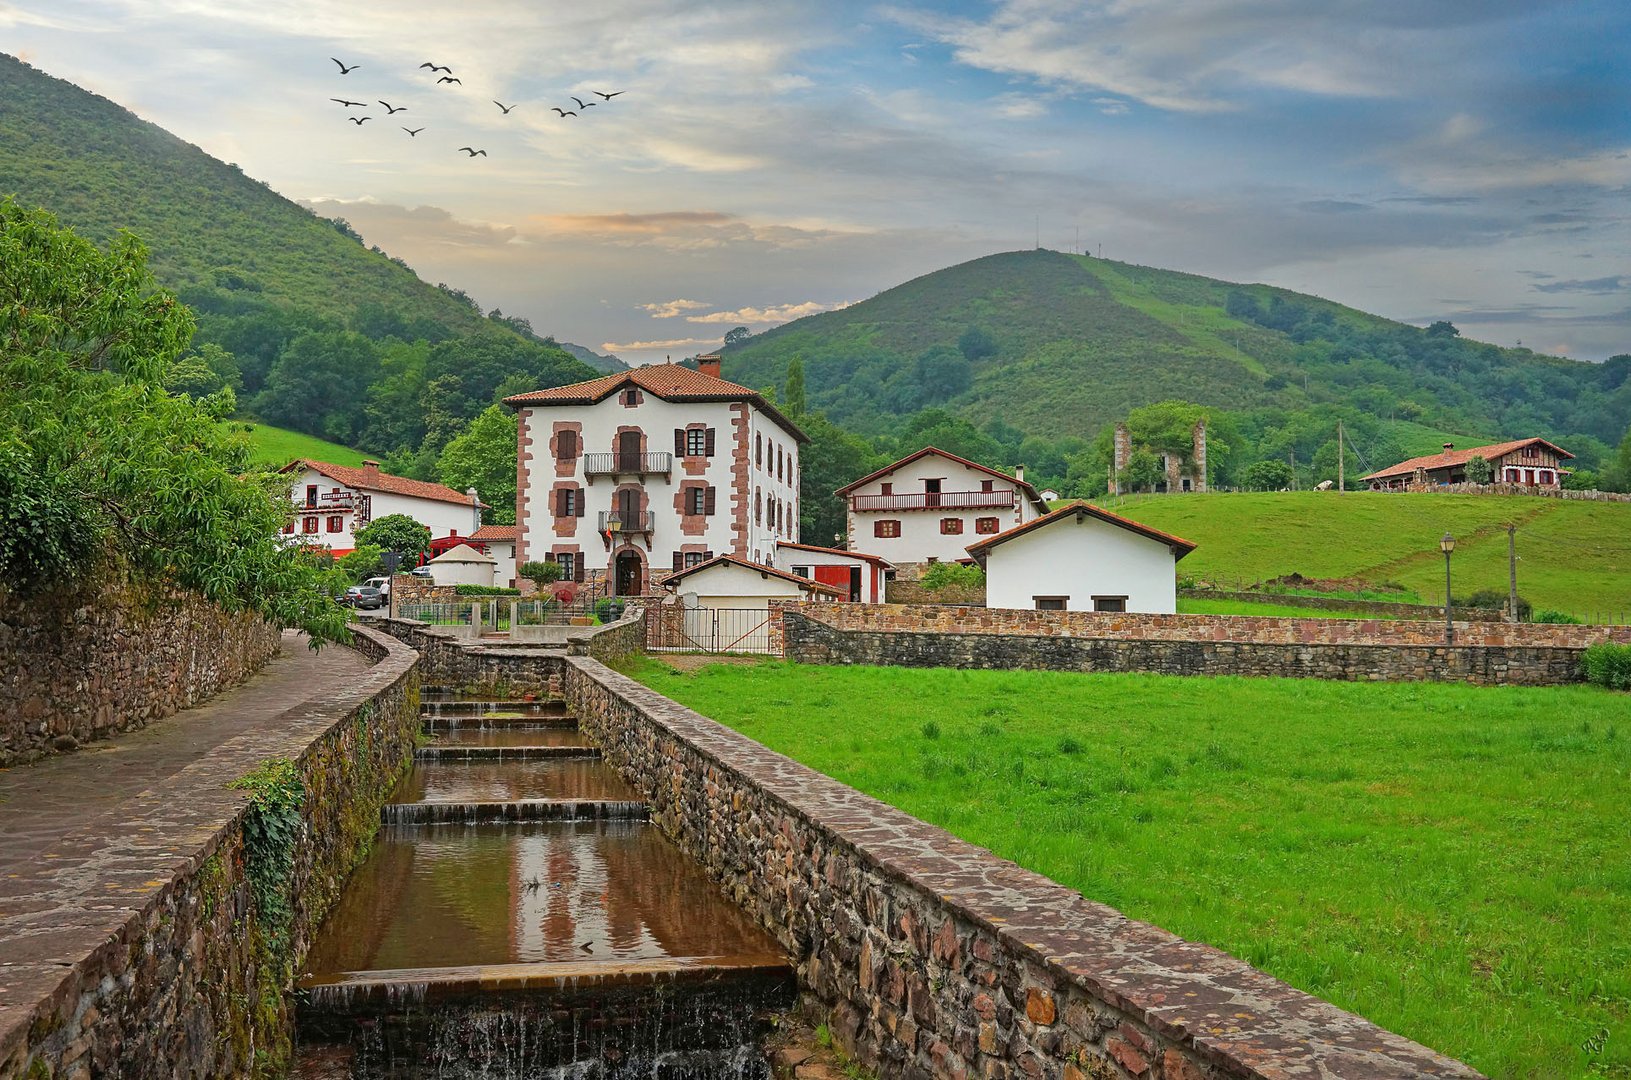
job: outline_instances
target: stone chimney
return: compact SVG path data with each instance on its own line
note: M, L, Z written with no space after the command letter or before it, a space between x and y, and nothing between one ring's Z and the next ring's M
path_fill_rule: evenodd
M1130 432L1125 423L1117 422L1114 429L1111 494L1121 494L1118 477L1129 461L1131 452Z
M1017 482L1023 484L1025 481L1025 467L1021 464L1014 467L1014 476Z
M1207 489L1207 458L1206 421L1202 419L1197 421L1192 430L1192 444L1193 492L1204 493Z
M477 489L473 486L469 486L466 491L472 505L472 534L480 530L482 523L482 515L480 502Z
M718 353L711 354L701 354L697 356L698 368L702 374L715 378L721 378L721 358Z
M375 460L365 460L363 463L363 471L367 482L373 484L378 482L380 475L380 463Z

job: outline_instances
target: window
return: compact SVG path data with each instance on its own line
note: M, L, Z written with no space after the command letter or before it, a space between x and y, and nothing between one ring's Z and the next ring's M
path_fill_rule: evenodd
M338 533L343 531L344 526L343 517L338 515L332 515L327 518L327 532L332 533Z
M554 559L560 567L562 572L561 579L568 581L574 580L577 558L576 553L568 552L555 553Z
M701 564L707 560L707 553L694 551L684 553L683 564L685 568L693 567Z
M318 492L318 485L308 485L306 489L306 501L305 505L308 507L315 507L317 502Z
M763 519L762 512L763 508L762 499L762 490L756 487L754 497L754 523L757 527L763 523Z
M561 461L575 461L579 454L578 435L576 431L570 430L563 430L558 435L557 441L558 447L558 456Z
M901 536L901 521L897 519L882 519L874 522L874 536L880 538L897 538Z
M755 437L755 462L757 467L763 469L763 441L762 434L756 432Z
M318 518L314 516L308 516L303 519L302 528L302 532L306 534L314 534L318 532Z
M981 492L986 493L992 492L994 481L988 479L981 481Z
M704 456L707 452L707 430L702 428L691 428L686 431L685 456Z
M795 576L799 576L808 579L813 579L813 567L809 566L792 566L791 571Z
M702 486L696 486L685 489L685 508L684 512L688 515L701 515L705 513L706 497L706 488Z
M940 532L944 535L958 535L962 533L964 523L961 518L953 517L949 517L940 519Z
M783 471L784 461L782 448L778 445L776 448L776 475L778 482L783 479Z
M1554 476L1551 470L1541 470L1539 475L1540 483L1545 484L1552 484L1554 481Z
M284 534L293 534L295 531L295 526L293 521L290 521L284 526L282 530Z
M1035 609L1041 611L1064 611L1066 607L1068 598L1064 596L1034 596Z
M584 505L580 490L574 488L562 488L557 490L557 496L556 517L579 517L584 515Z
M622 391L621 398L621 403L626 407L633 407L638 405L640 400L639 390L631 388Z
M889 495L893 494L892 487L892 482L883 482L881 485L881 489L880 493L883 495Z
M975 526L975 530L977 534L995 534L999 532L999 525L997 517L981 517L976 519Z
M1125 612L1128 596L1094 596L1092 599L1094 611L1103 612Z

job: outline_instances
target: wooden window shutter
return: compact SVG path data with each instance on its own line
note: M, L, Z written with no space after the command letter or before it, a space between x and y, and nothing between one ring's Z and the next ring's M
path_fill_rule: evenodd
M708 550L703 553L703 561L707 561L711 560L715 557L715 553L711 550Z
M585 513L586 503L586 499L583 492L578 489L574 489L575 494L574 507L574 516L583 517Z
M586 565L585 567L586 560L584 555L580 554L574 559L574 565L573 578L576 583L582 583L585 581Z
M566 489L560 489L555 492L556 500L554 511L556 517L566 516Z
M559 458L563 460L574 460L578 457L577 434L574 430L563 430L558 435Z
M885 537L887 534L885 528L885 522L877 519L874 523L874 537Z
M711 457L716 455L716 429L710 427L706 429L705 438L705 456Z
M684 457L686 453L686 434L684 429L675 429L674 434L674 453L676 457Z
M684 554L680 551L676 550L673 554L672 561L672 571L678 573L684 568Z
M706 515L714 515L716 511L716 487L710 486L706 488L704 499L704 506L703 513Z

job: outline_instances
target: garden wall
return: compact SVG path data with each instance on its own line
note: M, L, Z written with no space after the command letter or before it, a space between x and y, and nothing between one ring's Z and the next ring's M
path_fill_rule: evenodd
M782 615L787 658L806 663L1219 675L1306 677L1346 680L1467 681L1482 684L1543 685L1580 681L1583 648L1599 640L1631 642L1631 628L1534 624L1456 623L1454 646L1445 646L1442 625L1429 622L1039 611L890 605L821 605L772 602Z
M565 698L606 756L649 800L655 822L793 954L803 989L830 1011L833 1035L846 1050L887 1077L1004 1080L1201 1080L1208 1077L1327 1078L1476 1077L1471 1069L1273 979L1228 955L1137 922L783 757L581 656L565 659Z
M0 595L0 768L20 764L97 739L133 730L204 700L245 680L279 650L280 629L250 613L233 615L193 595L147 596L127 586L87 595L51 596L23 601Z
M86 897L82 911L50 915L81 920L101 941L84 956L49 956L49 990L36 1001L0 1001L0 1078L116 1076L128 1080L182 1076L273 1075L288 1052L292 1025L286 995L314 931L378 829L380 807L408 762L421 725L415 654L381 634L358 629L356 647L375 663L342 693L296 706L274 723L233 739L150 793L148 813L129 822L130 835L146 837L121 856L119 874L131 884L114 895ZM242 763L292 757L305 791L300 841L288 847L288 888L275 890L288 905L281 920L256 902L268 878L264 848L245 848L246 793L226 786L248 771ZM133 911L120 906L132 889L143 898Z

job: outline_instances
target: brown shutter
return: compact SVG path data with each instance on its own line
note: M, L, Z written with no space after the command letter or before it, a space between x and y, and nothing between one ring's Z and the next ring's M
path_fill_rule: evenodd
M579 517L583 517L585 513L586 503L586 499L581 489L574 489L576 492L576 498L574 504L574 516Z
M580 553L574 558L574 581L578 583L583 583L585 579L586 570L584 554Z
M703 561L711 561L715 556L714 552L710 550L703 552Z
M565 516L565 497L566 493L565 489L560 489L555 492L555 500L554 515L557 517Z
M714 515L716 511L716 487L710 486L705 489L703 514L708 515Z
M562 430L558 436L559 456L561 460L566 461L574 460L578 457L577 434L574 430Z
M705 433L705 456L711 457L716 455L716 430L710 426Z
M686 450L686 433L684 429L675 429L674 434L674 453L676 457L684 457Z
M673 554L672 563L672 571L678 573L683 569L684 554L680 551L676 550Z

